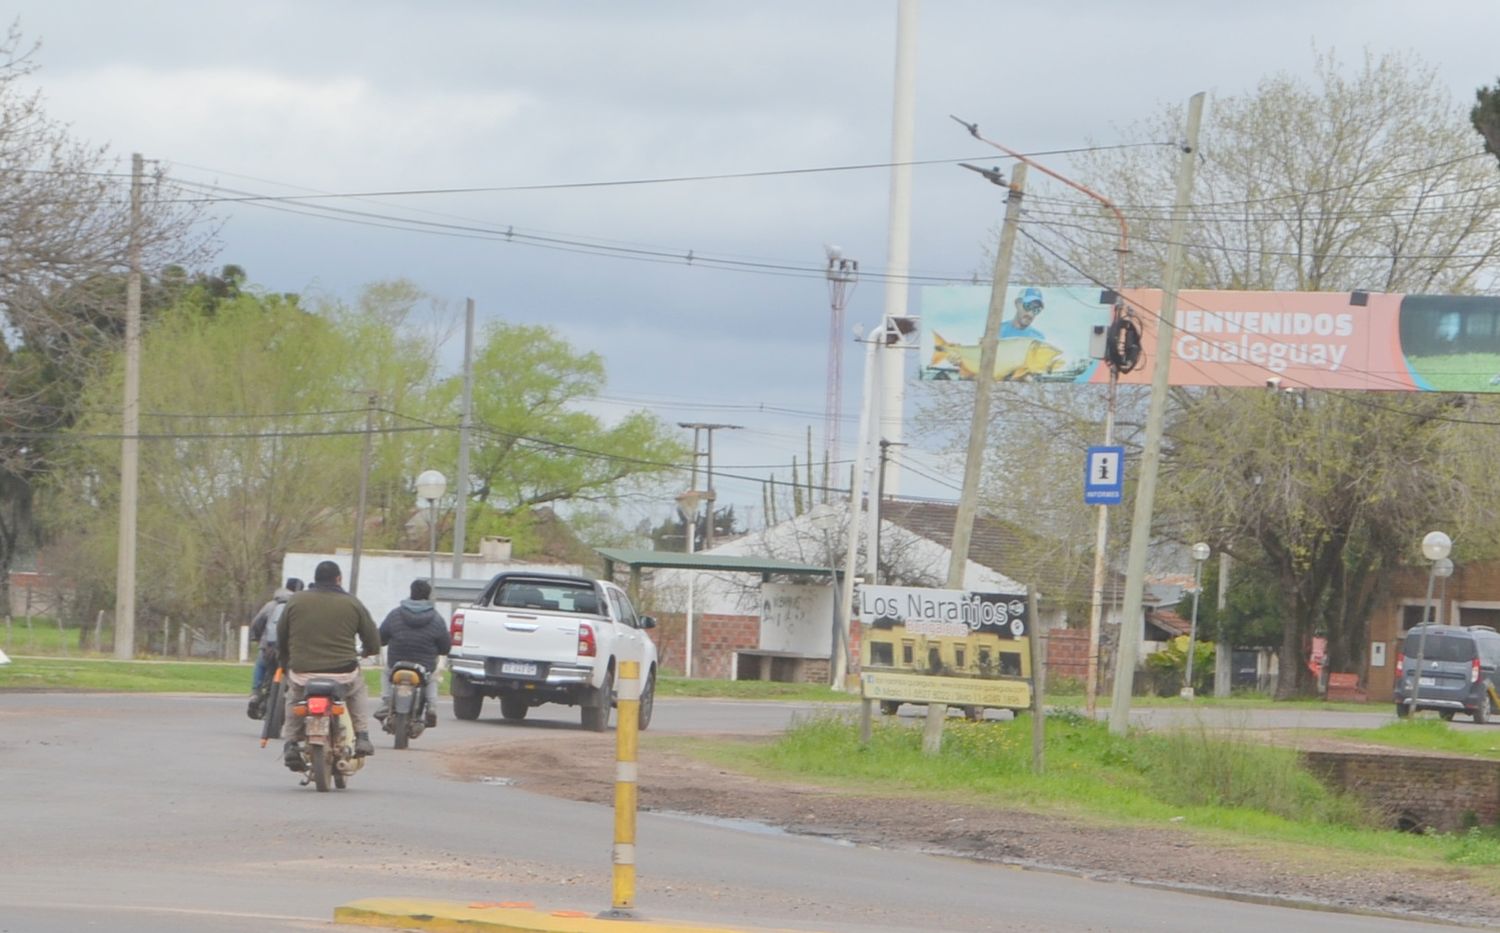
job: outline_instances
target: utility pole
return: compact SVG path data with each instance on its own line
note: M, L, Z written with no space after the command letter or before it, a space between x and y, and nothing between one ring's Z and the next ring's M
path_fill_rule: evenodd
M360 561L363 543L368 483L372 453L372 440L374 416L379 396L375 390L367 390L367 408L360 476L351 561L349 591L350 595L357 595Z
M824 246L828 261L825 275L828 281L831 313L830 318L825 407L824 442L825 465L839 458L842 409L842 364L845 335L845 312L849 291L858 279L858 261L844 257L838 246Z
M1007 197L1001 237L994 264L992 289L984 332L980 344L980 364L975 380L975 397L965 463L963 484L955 518L947 586L951 589L962 589L977 505L979 480L987 431L999 335L1005 312L1005 303L1014 247L1018 229L1027 171L1027 163L1021 162L1013 166ZM999 175L989 175L990 181L999 183Z
M914 151L915 85L919 0L898 0L892 118L891 179L888 224L887 278L885 283L883 330L905 335L913 324L908 312L912 188ZM905 369L910 342L902 339L883 344L877 351L882 365L880 416L872 435L899 441L903 436ZM901 471L898 466L889 477L893 492L900 494Z
M1156 353L1138 488L1134 506L1126 580L1109 727L1111 734L1122 735L1127 731L1134 675L1142 629L1142 595L1158 473L1178 293L1182 274L1183 242L1198 151L1198 138L1205 95L1201 91L1189 100L1185 140L1179 166L1164 274L1162 304L1156 326Z
M885 496L886 470L889 458L889 448L895 446L908 446L904 443L889 441L883 438L879 442L879 463L877 477L877 493L872 507L873 513L874 541L873 552L876 557L871 566L871 583L879 583L878 558L881 552L883 503Z
M452 566L452 578L462 579L466 539L466 518L469 489L469 462L472 425L473 366L473 345L476 307L474 299L466 299L462 400L457 471L455 482L454 547Z
M709 423L678 422L680 428L691 428L694 432L694 445L692 476L692 491L697 492L697 466L698 458L705 455L699 449L700 431L707 434L706 467L706 488L704 497L707 502L707 523L705 531L705 550L712 548L713 544L715 492L713 485L713 433L717 430L730 430L741 429L740 425Z
M143 156L135 152L132 156L132 167L127 255L128 269L126 307L125 362L122 430L121 491L117 569L114 654L117 659L133 659L136 591L137 525L139 484L139 416L142 282L140 229L143 180Z
M1232 653L1232 644L1226 636L1224 628L1227 611L1227 600L1230 574L1232 561L1229 554L1221 548L1219 555L1219 569L1217 589L1217 634L1215 682L1214 696L1218 698L1229 697L1231 693L1233 668Z

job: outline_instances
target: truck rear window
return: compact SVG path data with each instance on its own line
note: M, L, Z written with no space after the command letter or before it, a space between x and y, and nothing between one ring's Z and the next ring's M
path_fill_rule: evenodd
M1475 658L1475 641L1468 633L1438 634L1428 631L1424 645L1420 643L1420 633L1408 633L1403 654L1414 661L1419 655L1426 660L1445 662L1469 662Z
M590 586L546 581L517 580L504 582L495 595L493 605L504 608L561 611L597 615L602 614L600 600L595 590Z

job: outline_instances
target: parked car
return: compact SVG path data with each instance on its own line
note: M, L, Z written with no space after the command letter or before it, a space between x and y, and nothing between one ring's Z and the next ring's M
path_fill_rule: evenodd
M1398 717L1408 717L1413 710L1436 710L1445 721L1462 711L1479 723L1487 723L1500 704L1500 635L1492 627L1422 624L1409 630L1397 659L1394 700ZM1413 677L1417 683L1413 694Z

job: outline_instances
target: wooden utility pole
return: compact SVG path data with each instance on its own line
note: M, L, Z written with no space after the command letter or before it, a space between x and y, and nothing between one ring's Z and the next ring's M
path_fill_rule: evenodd
M372 453L373 422L379 395L375 390L367 390L367 408L355 523L352 550L348 592L352 595L357 595L360 560L362 551L366 509L368 484Z
M1134 505L1126 579L1109 728L1112 734L1123 735L1127 730L1137 656L1143 628L1142 597L1160 455L1177 300L1182 272L1183 241L1198 151L1198 138L1205 95L1201 91L1189 100L1185 138L1178 173L1163 283L1162 305L1156 327L1156 355L1137 493Z
M466 537L466 521L469 487L470 436L472 429L473 351L475 316L475 301L467 298L466 305L462 401L458 458L455 485L454 547L452 566L452 578L462 579Z
M992 289L984 333L981 339L979 370L975 378L975 397L968 443L962 489L955 519L947 584L950 589L962 589L978 498L978 489L992 393L999 335L1004 316L1007 287L1018 228L1027 170L1025 162L1013 166L1008 192L1001 237L994 264Z
M132 155L130 211L127 252L128 270L127 285L120 508L117 571L114 656L127 661L133 657L135 623L139 465L138 455L141 334L141 253L140 230L143 177L143 158L138 152Z

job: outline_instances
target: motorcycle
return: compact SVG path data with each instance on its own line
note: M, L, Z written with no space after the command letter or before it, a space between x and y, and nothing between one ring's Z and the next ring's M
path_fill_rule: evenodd
M343 686L331 679L315 677L308 681L304 698L290 707L290 714L305 719L306 739L302 747L304 763L302 784L314 783L318 792L327 792L330 783L338 789L344 789L348 778L362 767L364 758L355 756L355 736L351 718L343 699Z
M425 730L427 709L426 686L430 673L422 666L413 662L401 661L393 665L390 673L391 695L390 707L383 723L383 730L394 735L394 746L397 750L406 748L409 740L417 737Z

